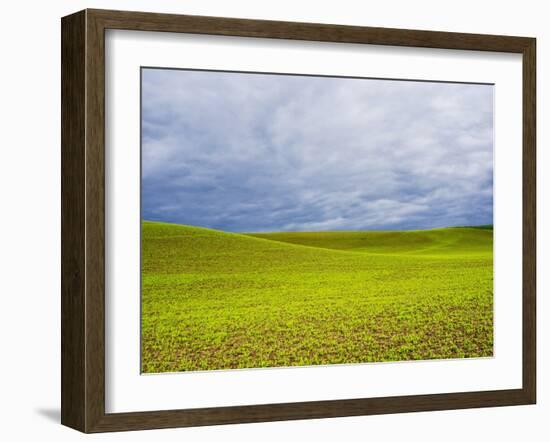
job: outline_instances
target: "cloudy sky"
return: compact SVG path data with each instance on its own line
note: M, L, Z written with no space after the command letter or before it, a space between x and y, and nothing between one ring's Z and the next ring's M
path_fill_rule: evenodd
M422 229L447 226L492 224L493 177L493 86L443 83L153 69L142 69L142 218L207 227L236 232L383 229Z

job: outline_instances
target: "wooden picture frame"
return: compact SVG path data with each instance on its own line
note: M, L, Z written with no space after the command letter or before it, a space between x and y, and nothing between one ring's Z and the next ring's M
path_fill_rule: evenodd
M62 384L62 424L87 433L113 431L317 418L530 404L536 400L536 160L536 76L535 72L536 42L533 38L303 23L100 10L85 10L62 18ZM289 403L110 414L105 412L105 114L105 29L153 31L330 42L518 53L523 57L523 358L523 386L519 389Z

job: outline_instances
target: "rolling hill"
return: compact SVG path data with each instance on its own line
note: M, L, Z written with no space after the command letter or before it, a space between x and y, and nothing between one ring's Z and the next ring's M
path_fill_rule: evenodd
M373 254L414 255L428 255L442 257L448 257L456 255L462 255L471 256L492 254L492 230L479 229L475 227L462 227L460 228L447 228L419 231L346 231L251 233L249 236L300 245L329 249L364 252Z
M322 232L237 234L196 227L154 222L142 222L142 370L146 373L156 372L285 366L491 356L493 348L493 295L492 231L472 228L453 228L424 231L372 232Z

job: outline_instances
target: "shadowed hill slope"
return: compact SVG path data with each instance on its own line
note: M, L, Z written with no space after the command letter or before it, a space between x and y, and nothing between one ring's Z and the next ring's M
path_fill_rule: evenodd
M447 255L459 255L488 254L492 253L493 239L492 229L462 228L449 228L415 231L342 231L320 232L286 232L264 233L250 233L249 236L287 243L321 248L362 252L400 255L404 254Z

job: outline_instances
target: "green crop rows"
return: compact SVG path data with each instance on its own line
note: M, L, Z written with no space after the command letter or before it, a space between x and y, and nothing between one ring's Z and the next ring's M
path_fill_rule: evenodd
M142 369L144 373L202 370L476 357L492 356L493 349L493 228L452 228L423 231L367 232L325 232L236 234L195 227L153 222L142 222Z

